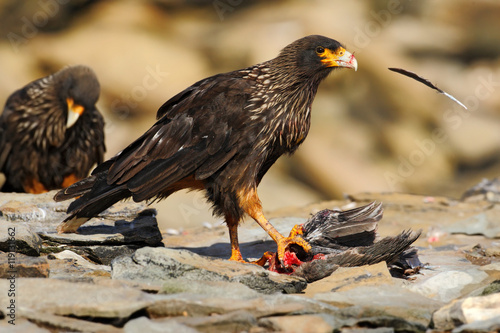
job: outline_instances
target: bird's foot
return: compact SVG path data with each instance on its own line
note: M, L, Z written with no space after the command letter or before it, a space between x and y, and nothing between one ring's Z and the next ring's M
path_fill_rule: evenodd
M289 237L294 237L299 235L303 235L303 225L301 224L296 224L291 230L289 234Z
M249 262L258 265L263 267L263 266L267 264L267 263L274 255L274 253L269 251L266 251L261 258L255 261Z
M232 261L234 261L243 263L247 263L246 262L243 258L241 252L236 250L232 250L232 252L231 257L227 260Z
M228 260L243 263L249 263L258 265L263 267L273 256L275 254L272 252L265 252L261 258L257 260L253 261L245 261L242 256L240 252L236 252L234 250L231 256Z
M286 253L292 245L296 245L301 248L307 253L311 250L311 245L302 238L300 234L296 234L297 228L296 230L296 225L292 230L289 237L284 237L278 240L277 243L278 248L277 249L278 258L282 263Z

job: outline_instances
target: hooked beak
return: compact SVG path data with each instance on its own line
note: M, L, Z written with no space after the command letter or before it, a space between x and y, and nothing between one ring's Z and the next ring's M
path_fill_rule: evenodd
M84 111L84 107L80 105L74 103L74 100L71 98L67 98L66 100L68 108L68 110L66 128L69 128L73 126L81 115L82 115Z
M342 67L354 69L356 72L358 67L357 61L353 54L345 50L345 49L341 47L335 51L332 51L328 49L326 50L324 58L321 61L328 67Z

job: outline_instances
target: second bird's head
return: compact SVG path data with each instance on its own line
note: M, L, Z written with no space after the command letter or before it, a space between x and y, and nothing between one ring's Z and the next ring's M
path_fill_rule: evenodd
M67 67L55 74L61 85L61 91L60 96L63 100L62 102L67 104L67 118L66 127L69 128L75 124L80 116L86 111L95 109L95 105L100 95L100 85L94 72L92 69L86 66L79 65L75 66Z

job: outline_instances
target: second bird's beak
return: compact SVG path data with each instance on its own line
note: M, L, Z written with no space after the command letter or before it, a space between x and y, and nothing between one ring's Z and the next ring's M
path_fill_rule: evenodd
M331 52L330 49L325 58L322 59L322 62L326 64L329 67L340 67L351 68L357 71L358 66L357 61L353 54L349 52L342 48L340 48L335 52Z
M84 107L80 105L74 103L74 100L71 98L67 98L66 100L68 108L68 110L66 128L69 128L75 124L79 117L83 114L84 110Z

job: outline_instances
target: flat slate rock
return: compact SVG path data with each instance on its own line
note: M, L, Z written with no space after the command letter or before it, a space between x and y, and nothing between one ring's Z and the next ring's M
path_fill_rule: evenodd
M155 216L139 216L130 221L120 220L116 221L108 219L102 219L95 218L82 226L78 229L78 233L66 233L62 234L52 233L41 233L42 238L48 241L76 246L107 245L142 244L142 245L157 246L161 245L162 237L157 224Z
M489 238L500 238L500 227L498 223L500 216L500 211L498 208L487 211L478 214L455 223L446 227L445 230L451 233L461 233L471 235L476 235L481 234Z
M128 319L134 313L152 304L151 296L137 289L122 287L111 288L106 286L86 283L73 283L61 280L53 279L21 278L17 278L15 282L16 295L15 301L18 306L16 314L22 317L34 312L42 312L62 316L87 317L118 320ZM0 309L5 309L10 301L6 292L0 294ZM0 280L0 290L8 291L10 286L8 280Z
M45 278L49 277L49 263L46 257L34 257L23 255L19 253L11 254L13 253L0 253L0 278L9 278L14 275L16 278L21 277L40 277Z
M281 315L287 315L311 312L316 309L317 304L301 298L294 298L290 295L264 295L253 292L258 295L249 295L240 289L225 285L226 294L224 296L219 293L215 295L189 293L184 292L179 294L152 296L156 301L145 309L150 318L188 316L192 317L199 316L218 315L227 314L236 311L244 311L249 313L257 318Z
M450 330L461 324L470 324L487 321L492 325L500 326L500 293L496 293L485 296L471 297L463 299L455 300L436 311L433 315L433 321L434 327L440 330Z
M41 238L35 233L24 223L16 223L5 221L0 221L0 251L7 252L12 252L24 254L32 256L39 256L42 243Z
M146 317L141 317L131 320L124 326L123 331L125 333L140 333L151 332L174 333L196 333L201 332L195 329L185 325L179 323L173 320L152 320Z
M430 299L401 287L391 284L383 284L381 285L361 285L354 288L341 291L333 292L318 293L314 295L314 299L342 308L342 312L346 315L360 318L378 317L387 317L396 318L410 327L420 330L425 330L432 317L432 313L441 307L443 303Z
M111 333L119 333L123 331L118 328L113 326L70 317L50 314L43 311L35 312L27 311L23 311L23 317L28 319L30 322L35 323L43 327L50 328L51 330L46 332L88 332ZM20 331L24 333L29 331Z
M152 248L146 247L138 250L131 256L120 257L111 262L113 279L121 279L136 280L155 283L159 284L170 279L182 278L187 280L202 281L219 281L238 282L262 293L273 293L277 292L294 293L300 292L306 288L307 284L304 279L271 272L253 264L246 264L205 257L185 250L162 248Z
M137 244L153 246L162 246L162 236L159 230L155 216L157 211L149 208L145 203L136 203L131 201L119 202L103 212L97 217L90 220L78 229L78 233L62 234L56 234L56 228L66 216L66 210L71 201L55 202L53 198L57 190L42 194L8 193L0 193L0 226L4 226L7 222L11 222L33 234L39 234L44 240L60 244L79 245L118 245ZM16 236L21 242L21 231L26 232L20 229ZM2 228L0 235L7 235ZM7 251L2 249L2 243L0 237L0 250ZM36 255L32 250L28 255Z

